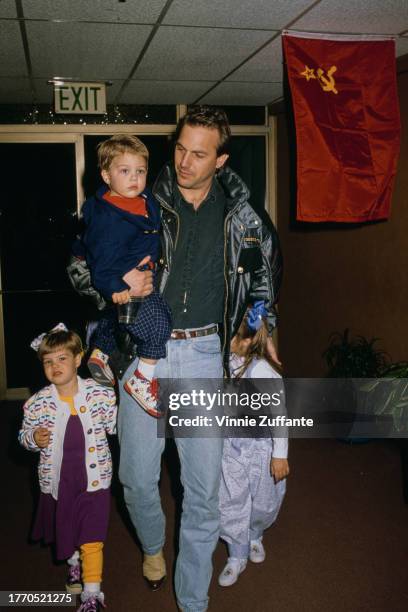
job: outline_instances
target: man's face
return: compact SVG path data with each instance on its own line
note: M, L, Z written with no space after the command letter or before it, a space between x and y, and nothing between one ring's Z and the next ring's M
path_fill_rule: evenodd
M228 158L227 154L217 155L217 149L219 142L219 133L217 129L198 126L185 125L182 129L175 147L175 154L174 159L177 182L180 188L185 189L200 190L210 186L213 177L217 169L221 168Z
M101 174L104 181L110 188L111 195L116 196L120 196L128 198L134 198L140 194L145 188L147 175L147 163L145 158L137 154L128 152L114 156L112 161L108 170L102 170Z

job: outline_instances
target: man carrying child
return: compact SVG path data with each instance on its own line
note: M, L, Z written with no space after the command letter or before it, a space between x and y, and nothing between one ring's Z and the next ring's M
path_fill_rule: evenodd
M276 231L265 227L248 202L249 194L247 187L235 173L224 165L228 158L227 149L230 131L225 112L207 107L199 107L191 110L179 121L176 132L174 161L164 167L153 188L153 194L161 206L164 247L160 290L171 308L173 319L173 331L167 345L167 357L158 361L155 374L159 378L223 378L223 364L228 366L228 355L222 355L240 325L248 304L257 298L265 301L269 331L274 328L276 319L274 309L280 283L281 259ZM176 438L184 494L179 553L176 565L175 586L179 607L186 612L202 612L208 608L208 588L212 573L212 555L218 540L220 519L218 503L223 439L197 438ZM118 427L121 447L120 478L124 486L125 499L144 551L143 573L155 588L165 577L166 571L162 549L165 541L165 520L161 505L158 485L164 440L157 437L157 424L142 411L136 411L127 393L121 393ZM136 368L132 363L129 373Z
M250 205L248 188L236 174L226 166L230 130L225 112L206 106L192 108L179 122L176 130L174 161L166 165L155 182L152 192L161 209L162 237L161 268L158 273L159 289L172 311L173 329L166 347L166 357L157 361L154 377L179 379L220 378L228 371L230 342L240 326L248 305L262 299L267 313L265 319L270 334L276 323L275 309L281 277L281 257L277 234L272 224L266 227ZM178 606L185 612L204 612L208 606L208 590L212 572L212 555L218 540L220 523L219 493L223 440L219 438L176 438L184 494L178 557L176 562L175 585ZM165 518L162 510L158 485L165 440L157 437L157 422L144 411L135 409L135 403L126 390L126 380L136 371L137 357L127 370L120 385L120 403L118 427L121 454L119 476L124 488L125 500L144 552L143 573L153 591L162 584L166 576L163 548L165 540ZM132 283L134 295L145 295L151 290L152 272L133 270ZM277 361L273 342L269 337L268 350Z

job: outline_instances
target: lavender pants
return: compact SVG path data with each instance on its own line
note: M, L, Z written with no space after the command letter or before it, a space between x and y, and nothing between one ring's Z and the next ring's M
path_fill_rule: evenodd
M247 558L249 554L250 541L260 539L265 531L276 519L286 491L286 479L276 483L270 473L270 465L272 450L272 439L232 438L227 438L224 442L222 465L222 474L219 494L221 519L220 532L220 537L228 543L229 557L242 558Z

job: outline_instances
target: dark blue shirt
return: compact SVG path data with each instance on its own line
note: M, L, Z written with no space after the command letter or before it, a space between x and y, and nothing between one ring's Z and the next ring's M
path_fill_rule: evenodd
M171 308L173 316L173 328L181 329L201 327L211 323L221 323L223 318L225 282L224 275L224 232L223 227L225 203L225 194L215 178L207 197L196 210L192 204L185 201L177 188L173 196L174 208L179 216L179 233L170 273L163 295Z

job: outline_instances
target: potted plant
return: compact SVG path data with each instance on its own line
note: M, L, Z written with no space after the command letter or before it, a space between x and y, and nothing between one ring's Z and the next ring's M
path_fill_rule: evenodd
M361 390L367 394L367 401L369 401L371 410L376 414L392 417L395 430L403 436L408 434L408 361L401 361L392 363L384 369L379 379L370 381L363 385ZM403 491L404 500L408 504L408 437L401 437L400 441L400 445Z
M392 363L382 371L379 379L370 381L361 386L361 390L368 394L368 398L373 412L378 415L391 416L393 420L394 427L398 433L408 433L408 362L398 362Z
M376 346L380 339L376 338L368 339L360 335L351 338L348 327L342 332L335 332L330 336L329 345L325 350L322 355L326 362L328 378L338 378L338 384L334 385L331 400L331 410L338 412L340 420L345 419L345 430L340 439L350 442L358 442L367 441L367 439L352 437L348 436L352 428L358 403L356 395L356 389L352 379L368 378L372 379L379 377L389 364L389 357L386 352Z
M328 368L327 376L338 378L374 378L380 376L389 363L389 358L386 352L375 347L379 339L373 338L369 340L360 335L350 339L349 329L347 327L342 333L338 332L332 334L328 348L322 353Z

